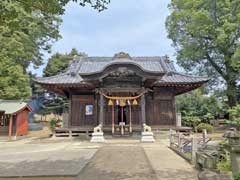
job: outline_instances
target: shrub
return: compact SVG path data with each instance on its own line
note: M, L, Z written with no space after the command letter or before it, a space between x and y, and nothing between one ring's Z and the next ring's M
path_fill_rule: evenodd
M60 122L62 122L62 120L54 118L53 118L49 121L50 127L51 130L55 129Z
M226 122L237 127L239 131L240 129L240 104L236 106L228 110L228 111L230 115L231 120L229 121Z
M196 127L201 121L199 117L194 115L193 116L193 112L185 112L185 111L181 114L183 114L182 119L183 125L186 126L193 127L194 131L196 131Z
M240 173L237 173L232 176L234 176L234 180L240 180Z
M213 126L209 124L205 123L200 123L196 128L198 132L202 132L203 129L206 129L208 133L212 133L213 131Z
M231 164L230 160L222 160L218 162L217 165L217 169L221 171L222 172L231 171Z
M218 156L217 168L220 172L224 172L231 171L231 163L229 150L228 152L225 148L225 147L228 143L228 140L226 139L224 140L219 143L219 147Z

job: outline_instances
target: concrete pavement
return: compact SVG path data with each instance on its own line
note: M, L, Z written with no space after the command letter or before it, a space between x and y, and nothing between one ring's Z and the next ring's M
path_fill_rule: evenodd
M94 157L86 167L81 171L79 175L76 179L79 180L136 180L157 180L154 172L148 160L142 147L140 146L130 146L132 145L124 146L120 146L122 145L117 146L112 145L110 146L105 146L100 149L99 150Z
M164 140L161 141L153 144L144 144L143 146L147 156L156 174L158 180L197 180L197 172L194 167L193 167L185 160L167 147L168 141Z
M39 140L33 139L29 139L13 142L0 142L0 175L6 179L13 177L18 177L17 180L26 179L30 180L45 179L60 179L77 180L81 179L92 180L101 180L122 179L126 180L131 179L152 180L156 179L163 180L189 180L197 180L197 173L191 165L167 147L169 141L162 139L158 140L154 143L141 143L135 139L123 139L125 138L107 140L105 144L94 144L87 142L81 142L78 140L63 138L64 139L58 138L56 139L43 139Z
M69 141L67 142L56 143L54 140L52 143L40 143L36 141L26 142L27 141L17 142L14 146L14 142L9 142L7 146L6 142L4 147L2 142L1 144L0 153L0 177L20 177L24 176L28 177L39 176L74 176L78 175L81 170L87 163L95 153L99 146L94 145L89 143L81 143L73 141Z

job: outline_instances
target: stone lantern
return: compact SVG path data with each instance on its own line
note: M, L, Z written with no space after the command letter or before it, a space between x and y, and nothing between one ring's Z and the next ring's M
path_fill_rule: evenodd
M232 168L232 173L235 174L240 172L240 135L235 131L237 130L227 131L224 135L228 140L228 145L226 145L226 147L230 153L231 164Z

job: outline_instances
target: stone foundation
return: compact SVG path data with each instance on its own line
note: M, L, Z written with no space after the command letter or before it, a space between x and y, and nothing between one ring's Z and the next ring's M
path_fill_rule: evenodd
M92 135L91 142L96 143L103 143L105 140L103 134L103 132L96 132L92 133Z
M153 132L142 132L141 142L155 142L155 140L153 136Z

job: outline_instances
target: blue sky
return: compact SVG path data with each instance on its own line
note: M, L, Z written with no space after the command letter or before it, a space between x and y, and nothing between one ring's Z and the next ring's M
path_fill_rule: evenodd
M108 9L100 13L90 7L81 7L74 3L69 3L66 7L66 13L62 16L63 22L60 28L60 32L63 38L54 44L52 50L52 54L58 52L65 53L70 52L71 48L75 48L81 52L86 52L90 56L112 56L116 53L121 51L129 53L132 56L159 56L166 55L170 56L172 60L175 60L175 51L173 47L171 47L171 41L167 37L167 33L165 27L165 20L169 12L167 6L171 0L131 0L125 1L115 0L111 0L111 2L108 6ZM45 65L34 71L38 76L42 76L42 70L45 66L48 58L51 54L47 54L45 57Z

